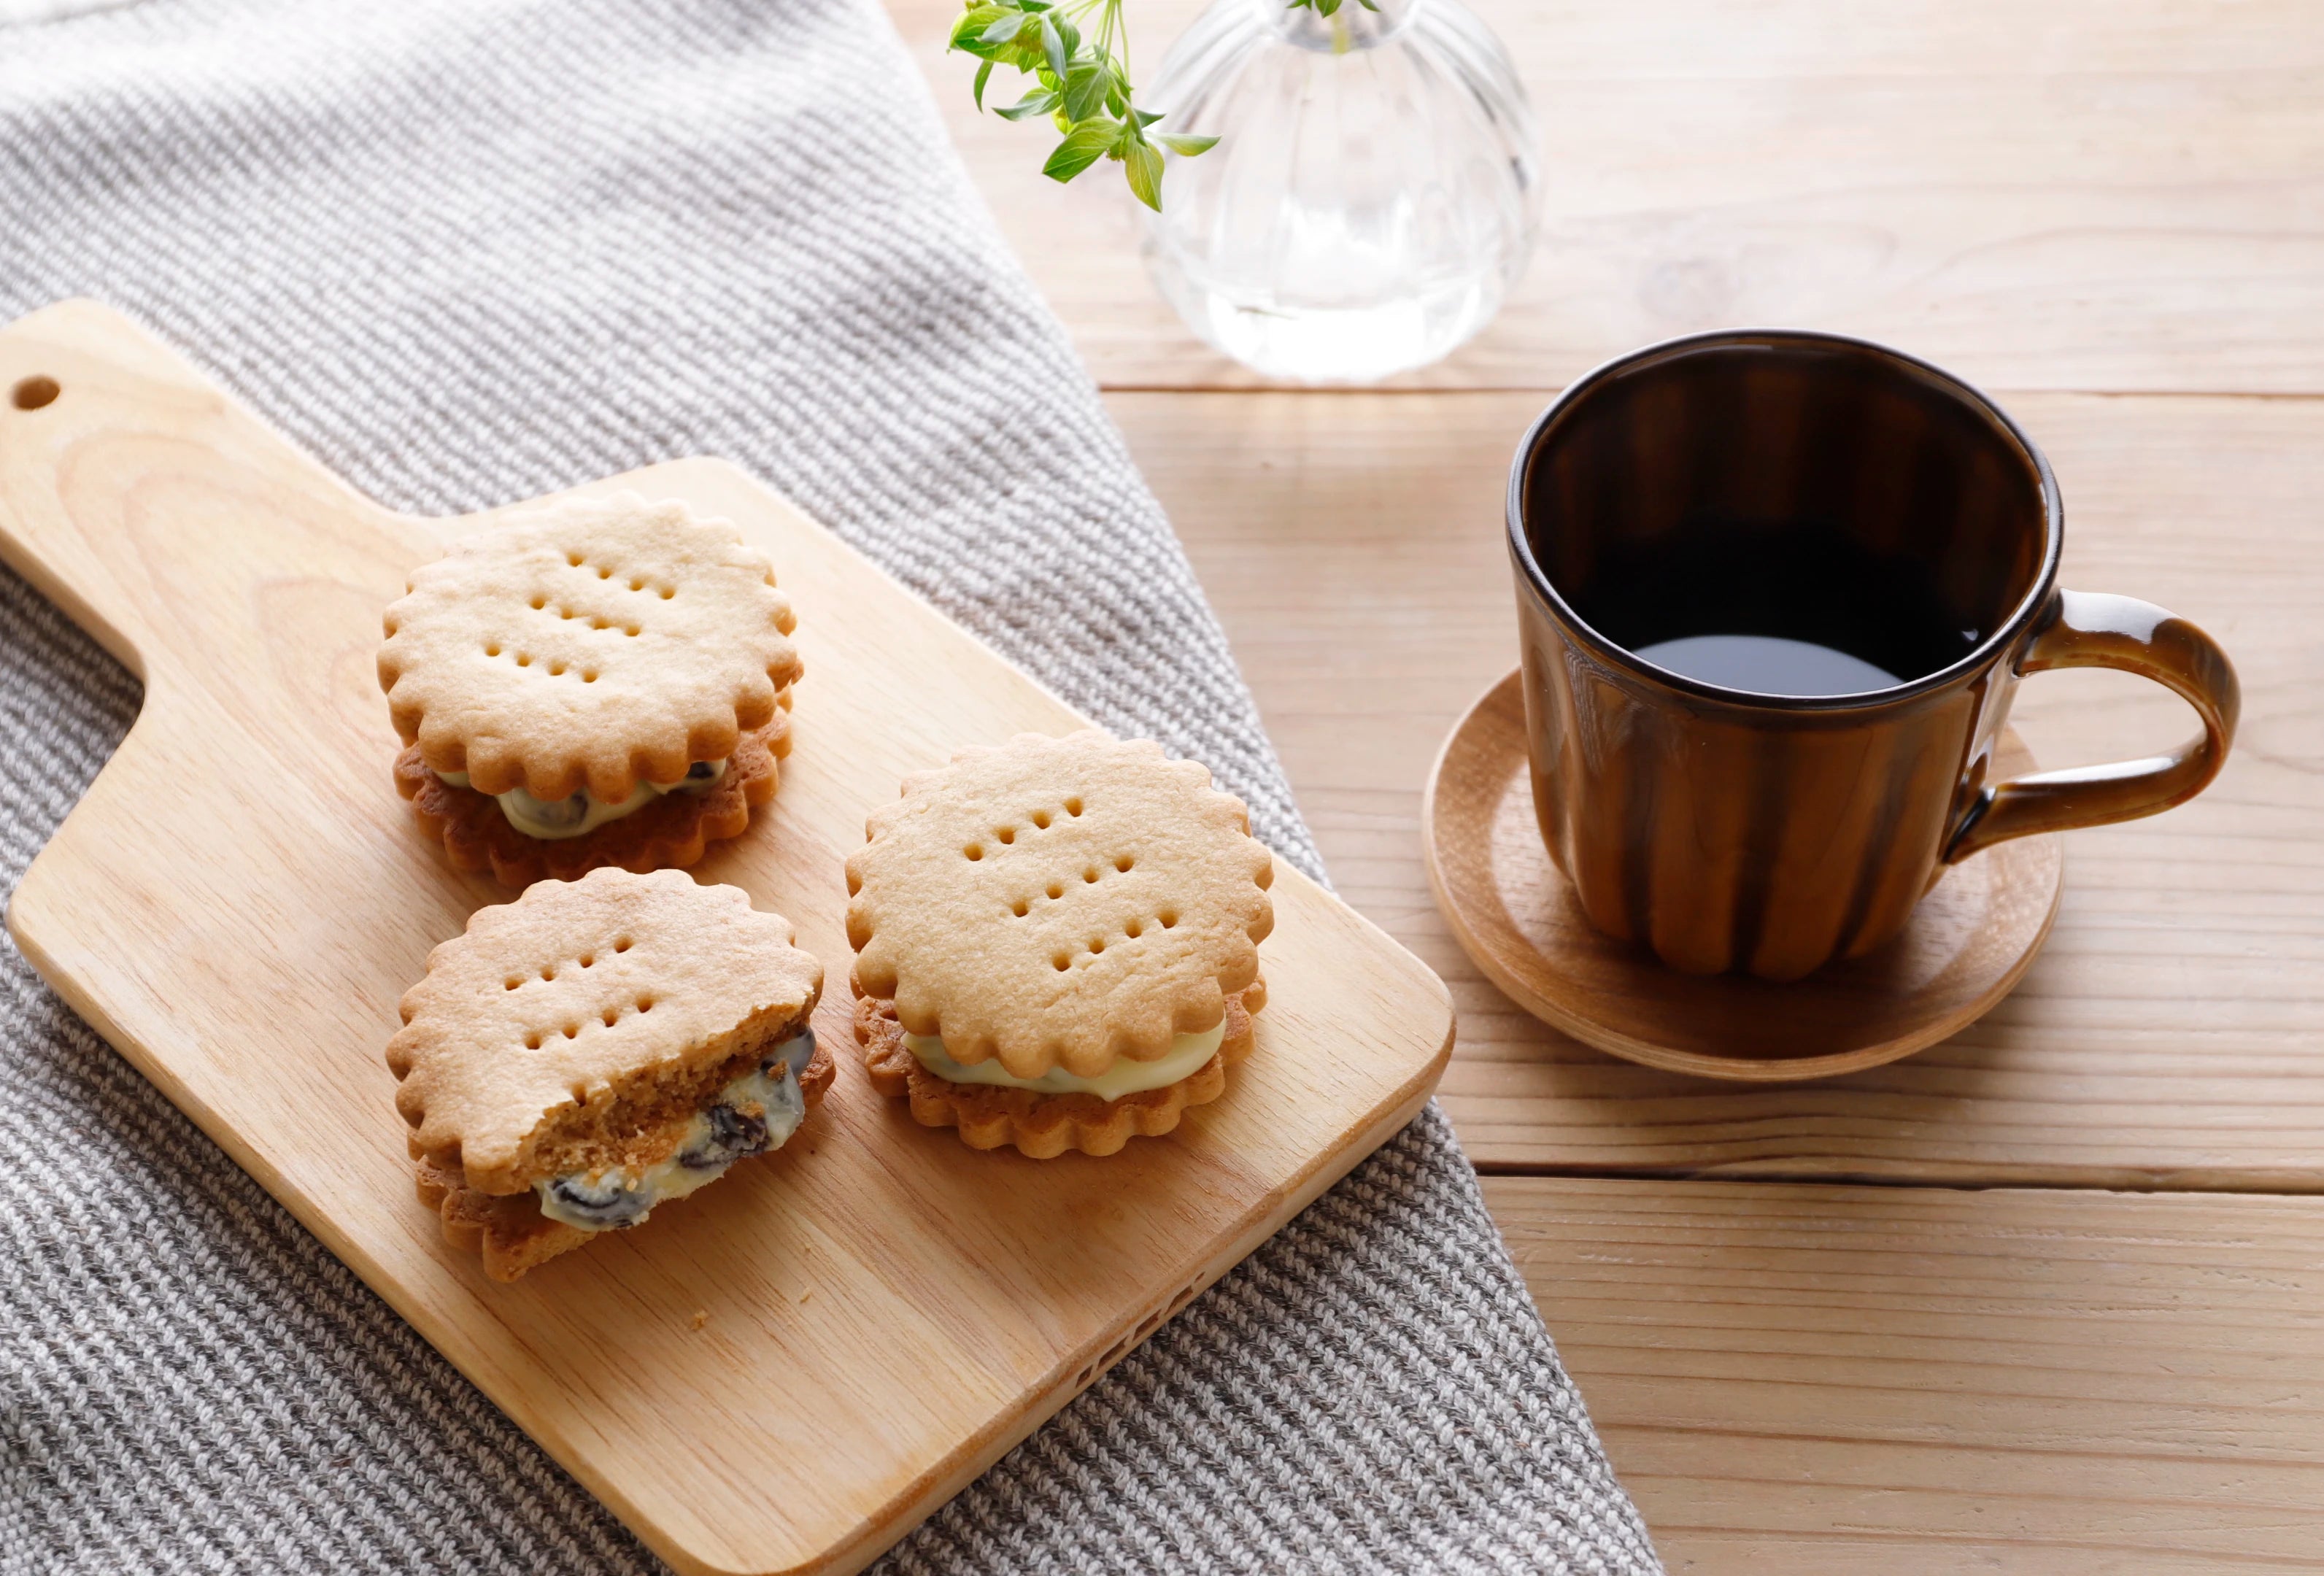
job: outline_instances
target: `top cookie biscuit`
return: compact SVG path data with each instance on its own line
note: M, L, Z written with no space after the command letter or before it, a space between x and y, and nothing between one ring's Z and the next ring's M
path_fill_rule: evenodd
M546 803L587 789L608 803L630 797L641 778L668 783L684 778L691 761L725 759L742 733L770 720L779 690L799 677L793 612L764 555L743 544L730 521L697 519L682 502L625 494L571 499L513 513L413 574L409 593L388 608L377 668L398 731L436 772L466 772L474 789L493 796L521 787Z
M727 1059L807 1018L821 991L821 963L794 945L792 926L781 917L755 910L739 888L702 886L680 871L641 875L604 867L574 882L538 882L515 902L477 909L464 934L433 949L426 976L401 998L402 1026L386 1049L415 1155L464 1166L466 1185L492 1194L521 1192L547 1161L543 1143L578 1119L611 1133L650 1121L663 1102L691 1108Z
M908 779L900 799L869 816L867 845L848 861L848 927L862 994L892 1000L905 1030L942 1038L947 1055L964 1064L997 1058L1010 1075L1033 1079L1059 1067L1079 1077L1097 1076L1120 1057L1148 1061L1169 1051L1177 1034L1207 1032L1223 1020L1226 999L1257 978L1256 944L1271 930L1271 856L1249 833L1247 810L1197 763L1168 760L1153 742L1120 742L1093 730L1061 738L1020 734L1003 748L968 750L945 768Z

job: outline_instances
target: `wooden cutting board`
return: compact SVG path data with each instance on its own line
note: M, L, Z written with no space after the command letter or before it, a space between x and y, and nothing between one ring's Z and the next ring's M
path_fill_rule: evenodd
M12 933L51 986L541 1444L682 1571L855 1571L984 1469L1411 1118L1433 1090L1450 1050L1453 1015L1443 983L1378 929L1280 862L1255 1054L1176 1134L1100 1160L975 1153L872 1093L852 1051L842 865L872 807L959 746L1080 726L1079 715L736 467L705 458L659 465L579 490L639 489L729 518L771 557L799 612L796 745L770 813L696 871L791 918L828 975L816 1028L841 1054L838 1083L798 1140L651 1222L501 1286L447 1244L416 1198L383 1048L429 948L508 892L455 872L416 828L389 775L397 743L374 673L382 611L411 570L474 523L399 516L355 494L134 324L91 302L65 302L0 330L0 554L144 679L145 706L125 742L32 868L8 908Z

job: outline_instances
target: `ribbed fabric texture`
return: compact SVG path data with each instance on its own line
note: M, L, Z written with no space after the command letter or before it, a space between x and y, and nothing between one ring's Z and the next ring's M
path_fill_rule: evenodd
M395 508L447 513L515 501L665 457L715 453L751 467L1042 681L1109 725L1208 762L1286 859L1320 876L1316 853L1183 555L1065 340L976 204L910 60L871 1L431 0L156 3L0 31L0 315L93 293L152 324L353 483ZM659 1570L656 1560L0 947L0 1576L122 1570L604 1572ZM891 1553L888 1571L1641 1571L1656 1566L1445 1123L1434 1109ZM134 719L136 684L14 577L0 572L0 881L9 889Z

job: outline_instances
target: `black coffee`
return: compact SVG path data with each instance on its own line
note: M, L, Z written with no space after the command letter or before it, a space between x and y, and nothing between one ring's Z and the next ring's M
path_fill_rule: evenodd
M1838 650L1804 641L1757 635L1702 635L1660 642L1635 650L1635 655L1665 669L1723 687L1772 696L1820 696L1853 694L1889 687L1900 682L1895 675Z
M1876 553L1833 529L1793 523L1765 525L1696 520L1659 536L1608 544L1570 599L1582 618L1613 642L1656 664L1702 681L1761 694L1804 696L1857 693L1912 681L1950 666L1976 647L1985 632L1949 617L1923 562Z

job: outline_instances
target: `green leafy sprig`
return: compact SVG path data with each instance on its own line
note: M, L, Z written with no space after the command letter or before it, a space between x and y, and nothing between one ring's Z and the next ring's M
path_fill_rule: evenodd
M1129 186L1137 198L1158 212L1164 166L1161 147L1190 158L1209 150L1218 138L1151 132L1162 115L1135 106L1121 0L969 0L951 35L950 47L981 59L973 91L979 110L995 65L1011 66L1037 80L1024 98L995 112L1011 121L1046 115L1062 134L1042 171L1060 182L1069 181L1103 157L1122 163ZM1312 4L1328 16L1342 0L1294 0L1295 5Z

